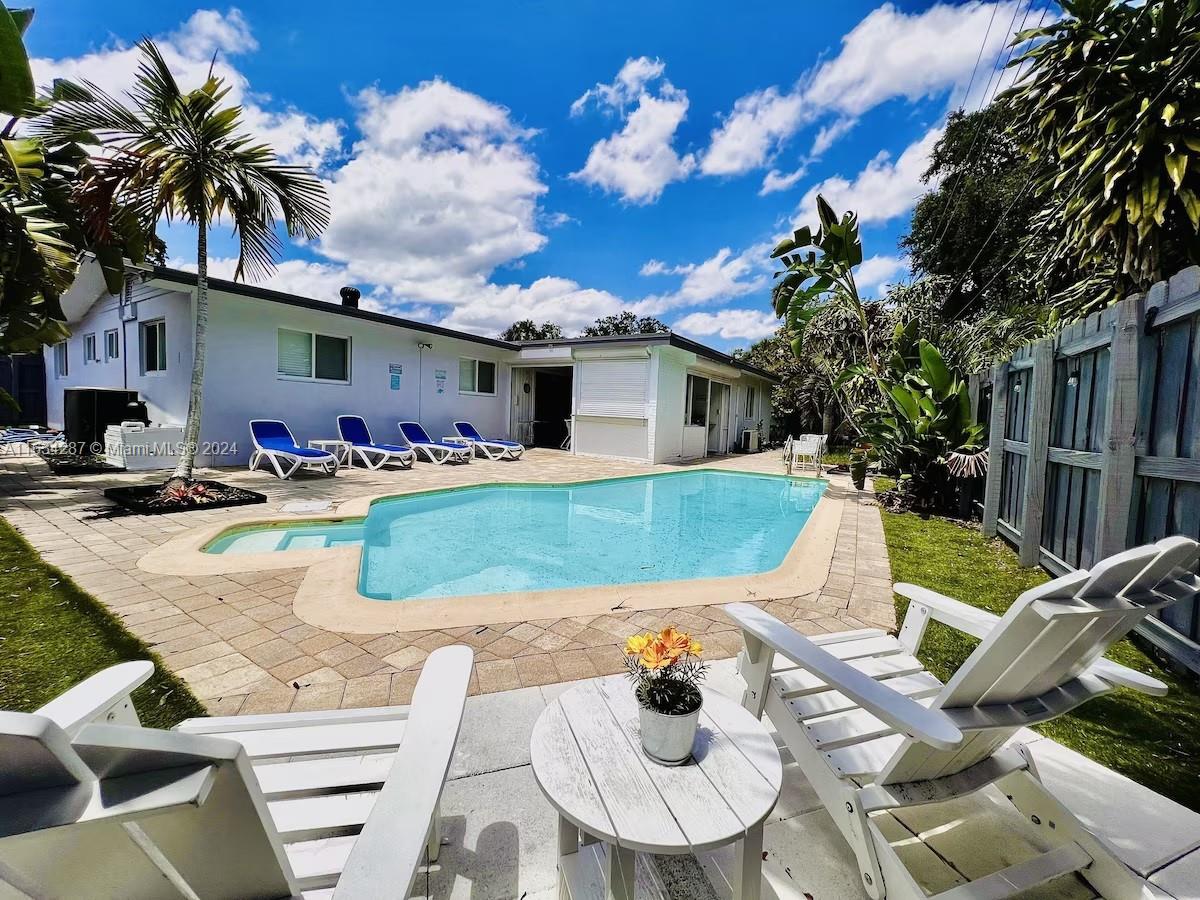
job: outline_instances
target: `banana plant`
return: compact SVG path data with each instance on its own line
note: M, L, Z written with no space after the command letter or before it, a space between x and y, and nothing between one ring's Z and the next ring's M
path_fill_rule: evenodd
M849 211L839 218L823 196L818 195L816 202L820 225L815 232L808 226L801 227L774 248L770 257L780 260L785 268L775 273L772 301L776 316L783 320L794 353L799 359L804 357L806 330L816 315L832 307L839 307L858 322L861 329L867 367L876 375L879 365L873 344L867 312L859 294L853 270L864 260L856 213Z
M896 328L893 353L877 380L887 401L882 408L863 411L860 417L861 427L883 469L899 474L917 507L944 506L955 486L955 476L977 475L986 470L987 452L983 442L984 427L973 420L968 387L962 376L947 366L940 352L928 341L917 337L916 322Z

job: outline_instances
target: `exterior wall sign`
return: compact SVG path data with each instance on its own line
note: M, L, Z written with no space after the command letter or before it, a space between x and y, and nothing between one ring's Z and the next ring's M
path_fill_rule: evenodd
M403 364L389 364L390 389L394 391L400 390L401 384L401 377L403 373Z

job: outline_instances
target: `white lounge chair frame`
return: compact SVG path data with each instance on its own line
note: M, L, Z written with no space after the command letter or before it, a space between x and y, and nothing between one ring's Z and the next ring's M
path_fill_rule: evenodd
M403 421L398 423L402 441L418 455L423 454L430 462L440 465L450 461L469 463L473 455L473 448L466 444L452 448L444 446L438 442L413 442L404 434L403 425L414 425L424 430L420 423L409 421Z
M742 703L754 714L766 712L857 857L862 885L872 898L927 899L872 817L887 811L963 797L995 782L1053 850L937 895L945 900L979 900L1005 897L1076 871L1107 899L1137 900L1166 896L1121 861L1112 849L1041 785L1031 754L1012 739L1021 728L1052 719L1119 686L1151 694L1167 693L1161 682L1102 658L1102 653L1153 610L1200 592L1196 575L1197 543L1181 536L1113 556L1088 571L1073 572L1022 594L1002 618L923 588L899 583L894 590L912 600L898 638L870 629L806 638L759 608L739 602L723 608L743 631L745 645L738 668L748 684ZM915 659L929 621L937 620L982 640L980 646L944 686Z
M299 446L286 423L281 420L271 419L254 419L249 422L252 443L255 448L248 465L249 470L255 471L264 460L268 461L278 478L285 480L289 479L302 467L307 466L321 469L324 474L335 475L339 467L339 463L335 454L321 451L325 454L321 457L303 456L279 449L264 447L258 443L253 427L256 422L270 422L282 425L294 445Z
M461 424L470 424L456 421L454 425L456 433L453 440L462 442L472 446L474 450L481 454L486 458L493 461L508 460L517 461L525 451L525 447L517 442L509 442L516 445L514 446L485 439L476 439L462 433Z
M436 861L440 844L438 806L459 732L473 655L467 646L439 648L427 658L410 707L187 720L176 732L140 727L128 695L154 672L149 662L126 663L103 670L32 714L0 713L0 894L7 896L117 898L196 897L212 898L405 897L425 860Z
M337 418L339 434L348 446L348 454L351 459L357 458L367 469L378 470L391 461L405 469L411 468L416 459L416 453L411 449L397 450L375 444L365 421L362 417L341 413ZM356 418L362 420L368 436L371 440L370 445L356 444L348 440L342 430L342 418Z

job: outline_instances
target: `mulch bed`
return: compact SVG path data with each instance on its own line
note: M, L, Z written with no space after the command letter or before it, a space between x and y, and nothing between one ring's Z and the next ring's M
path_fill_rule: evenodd
M108 464L103 456L85 455L66 452L56 452L40 451L37 455L46 463L54 475L75 475L123 472L124 469Z
M160 497L162 482L152 484L109 488L103 492L106 497L119 505L136 513L148 515L230 507L266 503L267 497L263 494L228 485L215 481L202 480L190 483L204 485L206 492L202 500L191 497L180 500L166 500Z

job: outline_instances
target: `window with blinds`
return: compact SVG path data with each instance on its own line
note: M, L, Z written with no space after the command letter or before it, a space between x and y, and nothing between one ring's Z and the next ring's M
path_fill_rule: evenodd
M291 378L307 379L348 383L350 375L350 338L317 334L280 328L277 333L277 374Z
M578 415L635 418L646 418L646 411L649 376L649 361L645 359L591 359L582 361L579 368L580 376Z

